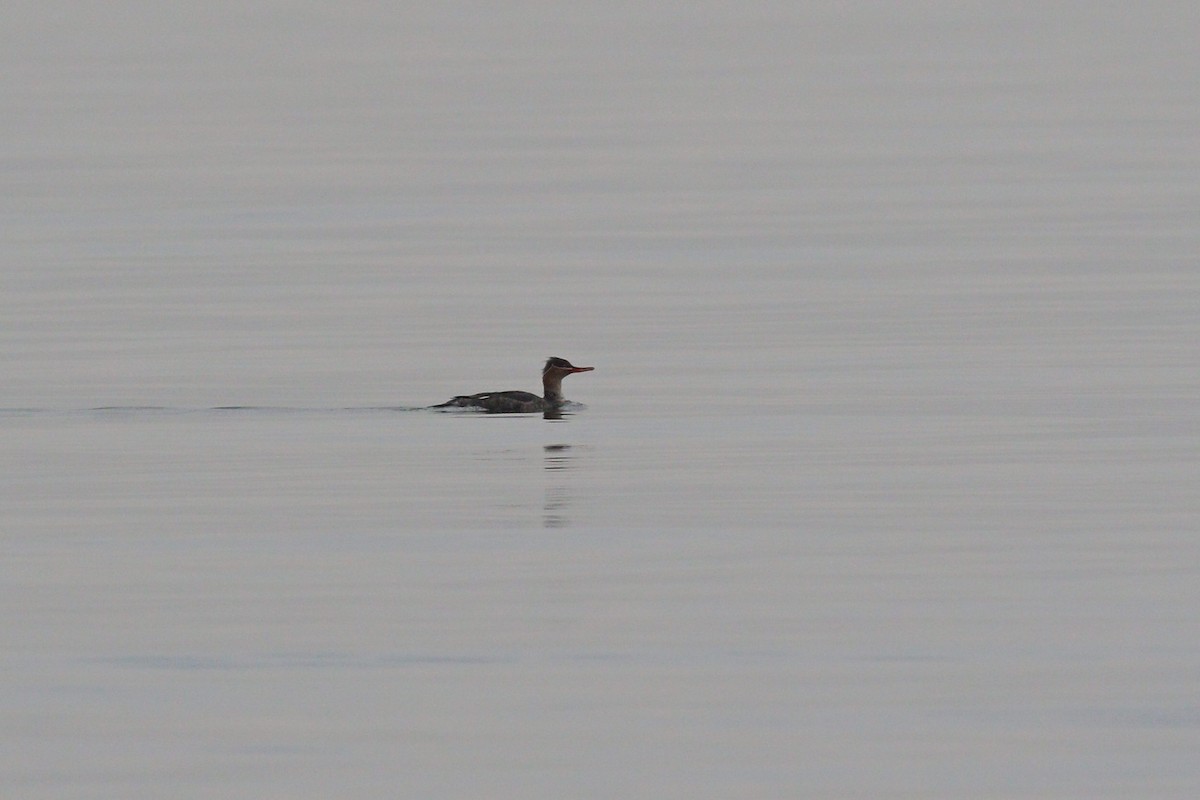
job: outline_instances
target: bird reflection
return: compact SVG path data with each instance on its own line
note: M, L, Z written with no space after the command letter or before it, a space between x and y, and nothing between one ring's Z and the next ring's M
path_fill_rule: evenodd
M550 444L544 446L544 468L547 473L547 478L543 520L544 528L560 528L568 526L570 522L567 512L571 504L572 493L565 480L565 472L573 467L574 455L570 452L573 446L566 444Z

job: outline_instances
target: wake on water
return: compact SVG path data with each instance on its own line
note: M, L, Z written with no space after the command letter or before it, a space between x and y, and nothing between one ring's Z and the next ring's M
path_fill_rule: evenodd
M277 415L300 414L386 414L427 411L443 414L487 415L486 411L474 408L421 406L398 406L304 407L280 406L228 405L205 407L176 407L149 405L109 405L74 409L66 408L26 407L0 408L0 417L63 416L78 416L83 415L124 417L196 414L264 414ZM557 412L570 414L587 408L584 404L568 401ZM518 414L505 416L537 416L545 412L536 412L529 414Z

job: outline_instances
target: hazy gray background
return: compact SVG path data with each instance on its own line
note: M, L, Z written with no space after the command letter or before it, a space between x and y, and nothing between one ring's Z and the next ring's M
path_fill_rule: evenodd
M697 3L657 10L644 4L146 3L9 3L0 10L0 605L0 783L12 797L1196 797L1200 732L1200 414L1200 228L1200 14L1193 3ZM553 354L598 368L565 384L588 409L559 422L400 410L471 391L536 387L540 361Z

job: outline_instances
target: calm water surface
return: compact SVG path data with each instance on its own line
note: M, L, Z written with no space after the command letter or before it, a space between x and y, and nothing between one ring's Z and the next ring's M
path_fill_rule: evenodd
M1200 276L1197 18L1188 4L1053 6L870 5L834 12L703 3L688 12L528 3L496 9L349 3L328 10L210 3L197 10L119 2L65 14L43 5L2 12L0 298L0 784L11 797L814 797L1196 797L1200 730L1200 413ZM420 411L457 393L536 387L541 360L555 354L597 369L563 384L584 407L558 420Z

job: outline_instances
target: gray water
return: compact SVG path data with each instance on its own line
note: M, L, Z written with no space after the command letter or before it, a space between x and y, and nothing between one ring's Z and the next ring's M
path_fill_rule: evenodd
M649 8L644 4L220 3L8 4L0 14L0 549L0 787L15 798L846 798L1195 798L1200 791L1200 268L1199 16L1192 3L868 3L807 8L760 2ZM563 385L580 407L559 420L419 411L458 393L536 386L541 361L552 354L597 367Z

